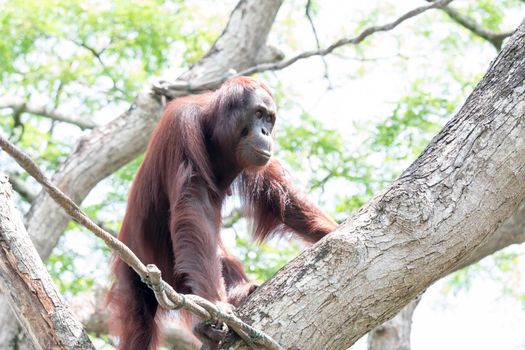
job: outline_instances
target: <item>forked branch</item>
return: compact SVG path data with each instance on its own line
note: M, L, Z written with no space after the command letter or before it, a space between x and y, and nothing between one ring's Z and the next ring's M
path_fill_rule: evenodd
M377 26L372 26L365 29L357 36L350 38L342 38L323 49L307 51L297 55L287 60L274 63L259 64L238 72L232 71L228 74L216 79L204 83L194 84L188 81L176 81L172 83L164 81L158 83L153 88L158 94L163 95L169 98L174 98L186 94L215 88L223 82L229 79L237 76L250 75L262 72L280 70L289 66L300 60L316 56L325 56L331 53L338 48L349 44L356 45L360 43L368 37L375 33L388 31L393 29L405 21L431 9L440 9L446 6L454 0L440 0L425 6L418 7L407 12L395 20L386 24Z

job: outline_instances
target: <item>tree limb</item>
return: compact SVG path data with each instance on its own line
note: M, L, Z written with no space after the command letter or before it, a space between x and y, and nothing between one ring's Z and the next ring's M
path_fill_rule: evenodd
M408 304L394 317L381 325L376 327L368 334L367 343L367 350L410 350L410 340L412 320L413 314L421 298L418 296Z
M214 88L226 80L236 76L250 75L261 72L279 70L283 69L291 65L300 60L316 56L325 56L331 53L336 49L343 46L351 44L356 45L360 43L372 34L392 30L405 21L429 10L443 8L454 0L439 0L428 5L419 7L409 11L393 21L384 25L368 27L355 37L340 39L324 49L318 50L307 51L297 55L287 60L274 63L259 64L245 69L232 71L233 67L228 70L228 73L219 77L205 81L200 80L197 82L177 81L173 83L161 80L154 86L154 90L158 93L170 98L174 98L185 92L189 92L193 93Z
M28 186L28 185L25 181L21 179L19 175L15 173L7 173L10 182L14 191L15 191L24 199L29 203L33 201L34 199L38 194L38 193Z
M305 14L308 20L312 30L316 44L317 49L320 51L321 47L319 39L317 32L311 13L311 7L312 3L311 0L307 0L307 2L305 10ZM324 56L320 56L323 64L324 70L324 76L327 81L331 85L328 72L328 66Z
M20 215L17 211L11 198L12 192L7 175L0 173L0 288L7 297L20 322L31 338L36 349L95 349L82 326L73 316L46 270L23 225Z
M471 18L462 14L461 12L449 6L447 6L441 9L455 22L459 24L463 27L468 30L475 35L489 42L495 47L497 51L500 51L503 43L504 39L512 35L513 31L499 33L487 29L477 23Z
M32 114L48 118L52 120L63 122L75 125L83 129L88 129L95 128L97 125L93 122L85 118L67 115L58 111L50 109L43 105L25 101L19 98L13 97L5 97L0 98L0 109L8 108L22 112L26 112Z
M455 271L475 263L499 250L511 245L525 243L525 202L522 202L516 211L503 224L499 226L498 230L477 248L464 263L456 267ZM368 335L368 350L397 349L410 349L410 333L411 317L416 306L413 301L406 306L390 321L388 321L372 330Z

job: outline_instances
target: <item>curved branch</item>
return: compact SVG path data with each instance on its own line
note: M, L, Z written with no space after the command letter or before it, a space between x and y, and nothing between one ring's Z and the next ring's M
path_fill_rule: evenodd
M439 0L428 5L419 7L409 11L393 21L384 25L368 27L355 37L340 39L324 49L307 51L297 55L287 60L274 63L260 64L241 70L234 70L230 69L228 73L218 78L205 81L192 82L184 81L178 81L171 83L164 81L160 81L154 86L154 90L158 93L170 98L178 97L182 93L191 93L214 88L226 80L236 76L251 75L257 73L268 71L280 70L289 66L300 60L316 56L325 56L331 53L336 49L343 46L351 44L356 45L360 43L368 37L375 33L388 31L393 29L405 21L431 9L440 9L452 2L454 0Z
M495 47L497 51L500 51L503 43L504 39L512 35L513 32L501 32L503 33L494 32L485 28L477 23L469 17L464 15L459 11L451 7L447 6L441 9L455 22L459 24L463 27L468 30L475 35L489 42Z
M91 129L97 126L94 122L87 119L76 116L71 116L49 108L44 105L25 101L21 99L13 97L2 97L0 100L0 109L8 108L22 112L26 112L48 118L52 120L63 122L75 125L83 129Z
M11 197L12 193L7 176L0 172L0 290L5 293L17 317L30 336L33 343L37 349L60 349L64 350L81 349L95 349L81 323L73 315L54 284L44 265L40 259L23 225L21 217L17 210Z

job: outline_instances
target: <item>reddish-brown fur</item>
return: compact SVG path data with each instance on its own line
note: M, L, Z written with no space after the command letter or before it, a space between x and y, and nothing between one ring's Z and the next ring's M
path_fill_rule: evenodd
M243 271L240 263L224 251L220 240L221 206L233 180L237 178L236 188L253 220L255 238L261 240L291 230L308 242L315 242L334 229L337 225L316 207L301 197L287 178L279 162L273 159L263 169L244 169L234 166L236 155L220 153L225 149L234 149L239 141L228 121L228 115L234 107L244 103L246 95L261 88L269 92L265 86L250 78L241 77L228 81L218 91L176 99L169 104L159 124L152 135L144 161L136 175L129 194L127 211L118 238L129 246L145 264L154 263L161 269L164 279L179 292L197 294L213 302L227 302L237 306L254 288ZM112 269L116 280L109 293L108 300L112 311L110 325L112 333L119 336L119 349L155 349L159 341L157 319L160 313L153 293L125 263L116 258Z

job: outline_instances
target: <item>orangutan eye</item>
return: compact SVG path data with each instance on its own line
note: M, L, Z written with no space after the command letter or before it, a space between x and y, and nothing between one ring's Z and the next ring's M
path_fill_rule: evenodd
M261 110L257 110L255 113L255 115L258 119L262 118L263 113L262 112Z

